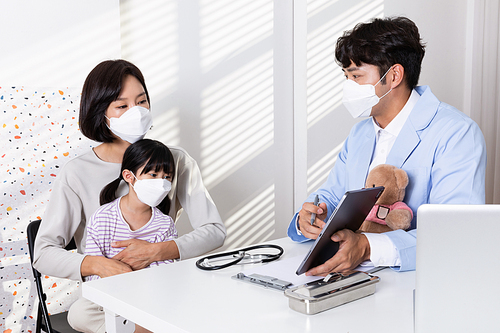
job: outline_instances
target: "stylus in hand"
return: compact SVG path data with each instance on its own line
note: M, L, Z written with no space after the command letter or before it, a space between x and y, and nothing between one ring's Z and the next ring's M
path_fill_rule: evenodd
M313 225L316 218L316 213L312 213L311 217L311 221L310 224ZM317 206L318 206L319 202L319 195L316 195L314 201L314 205Z

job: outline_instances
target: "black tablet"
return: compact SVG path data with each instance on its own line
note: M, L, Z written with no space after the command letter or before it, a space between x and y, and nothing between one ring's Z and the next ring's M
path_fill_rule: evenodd
M359 229L368 214L383 191L385 187L376 187L350 191L346 192L334 211L331 215L322 231L317 238L297 270L295 274L299 275L307 271L324 263L335 255L339 248L339 243L331 241L331 236L336 232L343 229L348 229L355 231Z

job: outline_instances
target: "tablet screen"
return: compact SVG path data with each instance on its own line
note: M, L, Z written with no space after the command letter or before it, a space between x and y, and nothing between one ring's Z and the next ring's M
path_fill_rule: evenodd
M385 187L380 187L368 188L346 192L334 211L331 215L322 231L314 243L297 270L295 274L299 275L307 271L324 263L335 255L339 248L339 243L331 241L331 236L336 232L343 229L349 229L353 231L358 230L380 195L383 191Z

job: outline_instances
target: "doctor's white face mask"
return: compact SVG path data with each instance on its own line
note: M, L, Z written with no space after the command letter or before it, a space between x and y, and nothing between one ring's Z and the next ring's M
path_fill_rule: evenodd
M145 134L148 132L152 125L152 116L149 110L140 106L134 106L126 111L118 118L111 118L105 117L111 122L108 127L111 131L113 133L120 138L132 144L144 138Z
M375 86L382 81L392 67L391 66L375 85L367 84L361 85L350 79L345 80L343 87L343 104L354 118L365 117L369 117L371 113L372 107L376 105L380 100L382 98L392 91L392 87L386 94L380 97L377 96L375 90Z

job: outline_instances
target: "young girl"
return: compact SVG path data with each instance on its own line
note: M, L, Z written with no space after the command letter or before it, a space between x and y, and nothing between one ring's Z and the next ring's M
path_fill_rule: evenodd
M151 243L164 242L178 237L174 222L167 214L170 208L170 200L168 196L175 171L174 160L170 150L158 140L142 139L129 146L124 154L119 177L102 189L100 196L100 207L89 220L87 228L87 237L85 254L110 258L121 252L123 248L111 247L114 242L131 239L138 239L147 241ZM116 199L116 192L122 180L128 183L129 193ZM171 259L150 264L155 265L174 262ZM91 275L86 278L86 281L97 279L98 275Z
M125 249L112 259L83 254L86 241L86 226L91 217L100 206L99 197L102 187L115 179L120 171L124 152L131 144L144 137L149 129L151 113L137 110L136 105L150 110L150 100L144 77L135 65L123 59L102 61L88 75L83 86L79 111L79 128L85 137L100 144L84 153L69 160L57 175L35 242L34 267L43 274L80 281L89 274L105 277L143 268L156 261L192 258L213 250L222 245L226 236L226 230L218 211L205 186L197 162L181 147L169 146L175 162L175 171L169 196L172 200L168 215L176 221L185 210L193 230L177 239L155 243L134 239L118 242L116 246ZM74 302L68 313L68 321L75 331L105 333L105 316L101 307L92 303ZM121 181L116 195L121 196L128 192L128 184ZM73 237L77 246L76 253L64 249Z

